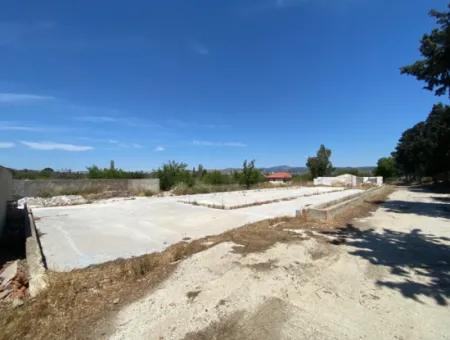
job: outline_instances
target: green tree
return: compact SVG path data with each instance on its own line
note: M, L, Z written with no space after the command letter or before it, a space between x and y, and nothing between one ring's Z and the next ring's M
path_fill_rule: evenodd
M377 176L381 176L386 179L387 178L392 178L397 177L398 173L397 168L394 157L383 157L378 160L377 165L377 166L374 171L374 175Z
M203 179L202 179L205 183L213 185L220 185L227 184L231 183L231 176L223 173L222 172L217 170L213 170L208 172L204 174Z
M442 12L433 10L428 14L435 18L439 27L432 30L430 34L424 34L421 41L420 51L424 59L417 61L411 65L405 66L400 69L402 74L409 74L414 76L419 80L424 80L427 84L425 88L431 91L435 90L435 95L444 95L447 91L450 98L450 11ZM450 8L450 4L447 6Z
M179 183L184 183L189 186L193 185L194 181L191 174L187 169L187 164L183 163L179 163L175 161L169 161L169 163L163 164L162 168L158 169L156 174L160 181L160 186L162 190L169 190L175 185Z
M308 167L311 174L312 178L329 175L333 172L333 168L332 164L330 160L331 154L332 153L330 149L328 149L322 144L317 152L316 157L309 157L307 161L306 166Z
M240 176L240 183L243 185L248 189L253 185L261 181L263 177L263 176L259 169L255 168L255 161L253 160L249 162L248 163L246 159L243 164L243 168L241 173Z
M450 167L450 106L441 104L436 104L433 108L426 120L405 131L402 135L393 154L396 163L402 174L409 179L417 179L424 176L431 176L435 178L443 173L449 179Z
M53 176L54 172L55 171L51 168L47 167L47 168L42 169L39 174L40 177L45 178L49 178Z

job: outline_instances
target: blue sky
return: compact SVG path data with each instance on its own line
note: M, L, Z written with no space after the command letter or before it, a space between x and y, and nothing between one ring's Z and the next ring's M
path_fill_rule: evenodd
M419 59L419 38L434 26L434 21L426 15L431 8L445 9L447 1L395 0L338 0L116 1L15 1L2 1L0 15L0 165L18 168L68 168L81 170L90 165L107 166L112 158L117 166L127 169L152 169L171 159L217 168L241 166L243 159L255 159L258 166L289 164L303 167L307 156L314 154L321 143L333 150L332 160L336 166L375 165L378 158L390 154L402 131L426 117L434 102L447 100L422 89L423 84L408 76L400 75L399 67Z

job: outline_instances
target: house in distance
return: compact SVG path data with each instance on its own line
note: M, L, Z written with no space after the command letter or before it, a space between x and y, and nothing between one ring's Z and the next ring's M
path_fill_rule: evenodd
M292 179L292 175L290 173L286 172L276 172L265 176L266 178L266 180L273 182L287 182L291 180Z

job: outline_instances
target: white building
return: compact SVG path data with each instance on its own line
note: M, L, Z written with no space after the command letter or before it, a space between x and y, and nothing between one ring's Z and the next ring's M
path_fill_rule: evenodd
M333 177L318 177L314 179L314 185L337 186L352 186L352 187L364 184L371 184L379 186L383 185L383 177L379 176L369 177L359 177L354 175L348 174L344 174L339 176Z

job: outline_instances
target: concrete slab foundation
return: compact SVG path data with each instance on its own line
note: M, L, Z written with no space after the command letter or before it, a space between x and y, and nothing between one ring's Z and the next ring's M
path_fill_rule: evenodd
M239 209L239 208L270 203L281 201L286 201L309 196L318 195L329 192L341 191L345 188L315 187L290 187L286 188L264 189L255 190L251 190L217 193L193 195L188 195L183 197L180 202L191 204L204 206L212 208L225 209Z
M285 201L230 210L214 209L179 202L182 197L141 197L130 199L113 199L85 205L32 209L36 225L41 236L40 240L48 268L57 271L66 271L120 258L125 258L163 250L170 245L187 238L193 239L216 234L250 223L265 219L286 216L295 216L297 210L350 195L361 191L357 189L331 192ZM210 196L218 199L219 195L215 194Z

